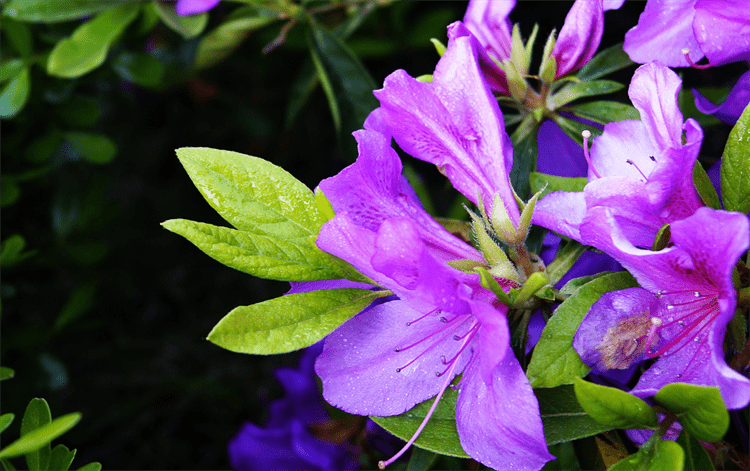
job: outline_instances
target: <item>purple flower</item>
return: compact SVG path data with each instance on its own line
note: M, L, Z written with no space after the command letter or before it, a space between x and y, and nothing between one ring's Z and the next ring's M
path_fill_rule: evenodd
M732 89L722 105L715 105L699 93L694 88L695 102L696 106L703 114L711 114L723 122L730 125L734 125L737 121L744 110L750 102L750 70L742 75Z
M607 124L602 135L596 138L591 149L591 166L589 170L589 182L582 193L555 192L545 197L537 205L533 222L582 242L579 227L588 211L597 206L608 207L619 221L628 226L628 238L637 246L651 246L654 236L662 225L688 216L703 205L694 187L692 176L692 170L698 155L703 136L702 128L692 119L684 121L676 100L682 83L675 73L657 61L637 68L629 89L630 98L640 113L641 121L630 120Z
M203 13L213 8L218 4L220 0L176 0L175 8L178 15L181 16L185 16Z
M735 312L736 296L731 276L734 265L750 244L750 223L745 215L700 207L692 216L671 223L671 245L659 251L645 250L632 245L627 230L608 208L598 207L591 210L580 230L584 239L611 255L633 274L643 288L633 288L607 293L593 305L578 329L573 344L583 361L601 371L626 368L642 360L658 358L641 377L631 393L643 398L653 396L664 385L675 382L718 387L728 409L736 409L747 406L750 401L750 380L730 368L724 360L723 343L727 325Z
M695 63L707 56L711 67L737 61L750 60L750 10L745 0L649 0L636 26L626 33L623 48L634 62L643 63L658 60L669 67L687 67L691 64L683 53L683 49L689 49L690 60Z
M515 226L520 218L507 177L512 163L512 151L495 98L482 78L478 44L471 36L452 37L446 52L438 64L431 83L420 83L401 70L390 75L377 95L382 105L355 135L360 147L357 163L319 185L332 204L337 216L324 225L316 242L320 248L349 262L380 286L393 292L399 298L373 307L349 320L328 336L314 368L323 382L323 395L330 404L354 414L384 416L400 414L436 395L433 407L457 375L462 373L456 407L457 428L463 449L475 459L493 468L539 469L552 457L547 450L536 398L510 346L505 306L499 304L492 293L481 287L478 275L455 269L445 262L466 259L486 263L482 254L441 227L424 211L401 174L401 162L389 143L391 135L406 153L437 165L459 191L491 212L493 204L500 204ZM514 281L498 278L502 286L518 286ZM407 445L415 440L421 427Z

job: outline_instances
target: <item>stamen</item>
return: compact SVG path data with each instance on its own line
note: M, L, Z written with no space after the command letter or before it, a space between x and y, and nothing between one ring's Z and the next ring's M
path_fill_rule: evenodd
M459 323L454 325L449 325L433 333L413 344L403 348L402 348L397 351L403 351L413 347L434 336L447 330L447 332L437 340L430 345L418 355L406 364L396 369L396 372L400 372L407 367L416 361L424 354L437 344L441 342L457 328L463 324Z
M662 319L653 316L650 320L652 325L649 329L645 344L645 349L646 351L650 350L654 338L658 332L663 323Z
M703 65L698 65L693 62L689 55L691 51L690 50L689 48L682 48L682 53L685 57L687 61L690 65L693 68L702 70L705 69L712 67L711 63Z
M628 159L627 158L626 162L631 165L635 167L636 169L643 177L645 179L644 182L648 180L648 178L632 160Z
M601 178L601 175L597 172L592 164L591 159L589 154L588 145L589 138L591 137L591 131L587 130L582 131L584 156L590 169L591 169L596 178Z
M649 155L649 159L654 162L655 162L658 160L654 157L656 156L651 155L650 157Z
M407 327L425 318L434 313L440 313L440 309L435 309L431 311L430 311L422 316L414 320L406 322Z
M706 305L699 310L691 313L690 315L700 314L700 310L711 312L710 316L700 315L698 318L685 328L679 334L675 336L664 346L655 352L650 352L646 355L650 358L653 358L664 355L668 351L678 344L702 322L706 321L704 325L694 333L699 334L707 326L711 323L714 318L721 312L718 310L705 309Z
M458 363L456 360L450 367L445 380L431 407L420 425L414 434L404 446L403 448L387 461L380 461L378 464L378 469L383 470L405 453L405 452L416 440L424 428L434 412L439 401L453 378L453 374ZM473 337L473 335L467 337L459 350L463 351L469 342ZM470 330L474 330L474 324ZM474 321L476 326L476 321Z

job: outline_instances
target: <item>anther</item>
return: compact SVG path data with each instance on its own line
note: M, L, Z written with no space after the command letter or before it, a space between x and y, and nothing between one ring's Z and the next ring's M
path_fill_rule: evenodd
M588 142L591 136L591 132L588 130L583 130L582 132L583 142L583 146L584 156L586 160L589 167L597 178L601 178L601 175L597 172L592 164L588 148Z
M655 162L658 160L655 158L656 157L652 155L650 156L649 157L651 161Z
M682 48L682 53L685 57L687 61L692 68L703 70L711 67L711 64L699 65L695 64L692 60L689 55L691 51L690 50L689 48Z
M635 163L635 162L629 159L627 159L626 162L636 168L637 171L642 175L646 182L648 180L648 176L647 178L646 176Z

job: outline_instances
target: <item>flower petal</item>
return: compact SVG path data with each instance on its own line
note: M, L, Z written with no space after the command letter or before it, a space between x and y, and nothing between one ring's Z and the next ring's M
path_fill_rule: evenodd
M702 113L711 114L726 124L733 125L735 124L744 110L750 102L750 70L741 76L728 95L723 104L719 105L715 105L705 98L695 89L692 90L695 97L695 105Z
M498 66L498 62L490 56L492 51L479 47L477 49L479 66L487 84L496 94L509 96L510 92L508 86L506 73ZM449 25L447 29L449 41L459 37L467 37L474 36L473 31L468 28L464 23L458 21ZM493 5L499 3L511 3L509 2L493 2Z
M568 192L558 191L547 195L537 202L532 218L533 224L541 226L568 237L580 241L581 237L579 227L586 213L586 204L583 192Z
M635 71L628 93L633 104L640 113L641 120L651 141L655 143L659 149L672 148L678 148L682 146L682 138L683 116L678 105L678 97L682 82L676 73L660 62L654 61L640 67Z
M695 18L693 24L693 29L698 43L712 66L722 65L727 63L750 60L750 8L745 0L698 0L695 6Z
M512 39L511 34L512 26L508 16L516 4L515 0L502 1L480 0L470 0L464 17L463 22L485 48L493 59L500 62L511 57L511 45Z
M604 12L601 0L576 0L568 13L552 52L557 62L557 68L556 79L576 71L585 65L596 53L602 38L604 25Z
M177 0L175 7L176 13L180 16L185 16L197 14L205 12L215 7L221 0Z
M544 120L537 134L538 152L536 170L542 173L568 177L586 177L588 173L588 166L580 146L569 136L552 120Z

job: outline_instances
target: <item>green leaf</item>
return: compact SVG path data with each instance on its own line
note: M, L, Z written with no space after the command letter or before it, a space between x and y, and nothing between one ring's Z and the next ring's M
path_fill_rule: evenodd
M95 164L106 164L111 162L114 158L117 152L116 144L107 136L81 132L66 132L64 137L80 155L84 159Z
M122 5L123 0L67 0L63 1L55 0L11 0L4 8L3 15L12 17L18 21L36 23L49 23L62 22L82 18Z
M12 369L8 367L0 367L0 381L13 378L15 375L15 371Z
M101 65L104 61L111 45L122 32L135 18L140 8L140 4L126 4L107 11L84 23L75 30L71 37L62 40L52 49L47 62L47 72L51 75L66 78L74 78L85 74Z
M602 131L595 127L576 120L565 118L555 113L552 117L553 121L558 124L563 131L577 143L582 146L583 142L582 132L585 130L591 131L592 138L601 135Z
M651 407L643 400L633 395L618 389L592 383L576 378L574 382L575 393L579 403L586 412L598 422L611 428L632 429L640 429L655 428L658 423L657 415Z
M0 266L7 268L15 265L33 254L33 252L22 253L26 243L24 238L18 234L14 234L3 240L0 246Z
M530 172L530 178L531 192L535 194L545 188L540 197L543 197L550 193L558 191L577 192L582 192L588 181L586 177L563 177L536 172Z
M7 413L0 416L0 433L7 429L11 424L16 416L12 413Z
M575 396L573 385L565 385L554 388L545 388L535 389L534 393L537 397L544 428L546 441L548 445L568 442L607 431L612 428L597 422L582 409Z
M658 251L666 248L671 238L671 226L667 223L662 226L659 230L655 236L654 241L651 248L652 251Z
M175 7L175 3L154 0L152 4L155 10L163 23L171 29L179 34L185 39L190 39L199 35L205 28L208 22L208 14L204 13L186 16L179 16L176 12Z
M92 462L78 469L77 471L101 471L102 469L102 465L98 462Z
M750 212L750 103L745 109L734 127L731 131L722 156L721 171L721 190L725 209L731 211L737 211L745 214Z
M536 167L537 154L538 150L537 143L538 124L532 115L528 115L521 123L510 137L513 145L513 152L514 156L513 165L510 176L510 180L517 195L522 199L527 200L531 193L529 176L531 171Z
M599 80L595 81L591 81L575 83L570 83L566 85L559 91L552 96L550 100L553 107L558 108L577 99L612 93L623 89L624 85L618 82L607 80Z
M349 288L351 289L334 289L292 294L248 306L241 306L234 309L221 320L208 335L208 340L221 347L238 353L261 354L285 353L303 348L313 344L324 337L346 321L367 307L376 299L390 294L390 291L374 291Z
M378 106L378 102L372 93L376 86L375 82L360 61L338 37L311 19L308 38L310 50L317 69L319 78L324 87L328 86L327 94L334 118L339 114L340 120L337 130L342 147L348 159L353 161L356 157L356 143L350 133L361 128L368 115Z
M729 424L729 415L718 388L681 383L671 383L661 388L657 393L654 399L659 404L677 414L681 425L685 431L699 440L706 442L714 442L720 440L728 430Z
M16 202L20 196L20 188L13 177L6 177L4 178L0 177L0 206L4 207L9 206Z
M125 51L118 55L118 57L113 61L112 66L116 73L124 80L136 83L142 86L151 88L159 86L164 75L165 68L161 61L152 55L144 53L137 53Z
M719 197L713 184L707 175L706 171L698 161L696 161L693 170L693 180L695 188L704 204L709 207L715 209L721 209L721 205Z
M51 451L49 465L49 469L55 471L67 471L69 468L76 454L76 450L69 450L65 445L59 444Z
M47 403L44 399L38 398L34 398L29 403L23 416L20 433L22 438L28 435L32 432L51 423L51 412ZM26 461L30 471L37 471L46 469L49 461L50 451L50 446L48 442L46 445L42 445L38 450L30 452L26 454Z
M7 471L16 471L15 467L11 462L6 459L2 458L1 460L0 458L0 464L2 464L4 470Z
M68 299L58 315L54 325L56 329L62 328L81 316L94 307L95 303L95 296L98 282L94 281L90 281L82 284L76 287L69 296Z
M16 21L9 17L2 20L2 30L13 47L23 59L27 59L32 55L33 49L33 38L29 26L23 23Z
M49 451L49 443L56 438L66 432L80 421L81 413L72 413L59 417L50 423L35 430L15 441L0 451L0 458L10 458L26 454L31 454L46 446Z
M196 69L202 69L210 67L224 60L254 31L276 20L277 15L264 9L249 5L237 9L219 26L201 38L196 55L194 64Z
M14 78L4 85L0 93L0 118L6 119L14 117L25 105L28 99L30 91L30 85L29 68L25 67Z
M623 44L619 43L602 51L593 57L584 67L580 69L576 75L580 81L590 81L606 75L613 72L635 64L623 50Z
M683 430L678 437L677 442L682 448L685 453L685 471L714 471L715 468L706 450L700 442L695 438L691 436Z
M549 282L551 286L556 285L572 267L583 253L585 252L587 247L574 240L561 240L553 260L547 267L547 274L549 278Z
M0 65L0 82L3 82L15 77L20 74L23 69L25 64L23 60L19 59L11 59L3 61Z
M527 372L532 387L542 387L549 388L564 384L572 383L575 379L585 376L591 368L582 362L572 345L573 338L581 322L593 304L606 292L637 286L636 282L632 276L626 272L610 274L596 278L581 287L560 305L545 327L532 355Z
M102 111L98 102L93 99L80 96L73 96L71 99L60 105L55 108L55 114L65 123L72 127L81 128L93 126L98 122ZM59 144L59 132L55 130L47 134L47 139L52 141L48 146L54 149L52 152L56 151Z
M608 471L682 471L684 468L684 450L676 443L669 440L661 440L654 442L652 446L643 446L636 454L629 456L610 467Z
M462 450L456 426L455 410L458 391L451 388L447 388L433 414L415 442L415 446L440 454L466 458L470 457ZM406 440L411 438L427 414L433 403L434 397L417 405L410 410L398 416L382 417L370 417L376 423L401 439Z
M579 117L587 119L603 124L627 120L640 120L640 114L636 108L630 105L609 101L594 101L580 104L566 108L565 110Z
M411 456L407 466L406 471L428 471L437 459L439 455L435 453L428 451L418 447L413 447Z
M241 231L202 223L179 219L166 221L161 225L167 229L184 237L209 256L225 265L245 273L263 278L284 281L306 281L344 278L344 274L333 259L315 246L311 238L303 238L293 242L248 231ZM278 226L278 230L283 230L283 223Z
M193 182L209 204L228 222L237 229L289 241L295 241L303 245L312 236L317 235L325 219L317 208L313 192L286 171L262 159L233 152L204 148L185 148L177 150L178 156Z

